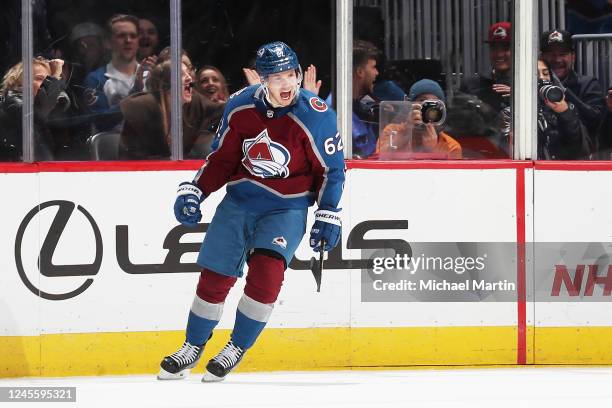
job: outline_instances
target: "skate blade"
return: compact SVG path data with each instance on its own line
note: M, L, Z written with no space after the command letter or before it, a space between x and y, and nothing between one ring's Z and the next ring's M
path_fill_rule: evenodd
M201 381L205 383L208 382L219 382L224 380L226 378L224 377L218 377L207 371L206 371L203 376Z
M159 380L180 380L185 378L189 375L190 371L189 369L186 369L174 374L167 371L162 368L160 368L160 372L158 373L157 378Z

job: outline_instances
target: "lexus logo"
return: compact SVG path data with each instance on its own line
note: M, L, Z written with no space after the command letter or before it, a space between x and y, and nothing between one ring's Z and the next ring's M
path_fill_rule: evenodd
M36 287L28 277L24 268L22 256L22 245L25 233L28 226L42 210L51 207L59 207L43 242L38 257L38 267L40 274L46 277L62 277L93 276L99 272L102 260L103 250L103 245L100 231L95 221L88 211L72 202L63 200L55 200L43 203L33 208L25 217L21 223L17 232L15 244L15 260L18 273L25 286L34 294L48 300L63 300L72 298L84 292L93 282L93 278L87 278L80 286L73 290L65 293L49 293ZM95 246L95 257L93 263L85 264L57 265L53 263L53 256L62 235L74 211L75 207L87 220L93 231L92 235L80 237L83 243L92 242ZM75 252L79 248L74 248Z

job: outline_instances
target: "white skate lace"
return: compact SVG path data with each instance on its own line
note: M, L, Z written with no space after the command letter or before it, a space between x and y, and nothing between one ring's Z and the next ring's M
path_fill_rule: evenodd
M218 355L212 358L219 363L225 368L233 367L237 362L240 357L244 351L239 347L236 346L230 341Z
M183 365L191 364L197 357L200 350L200 347L193 345L188 342L184 342L184 343L181 349L169 356L180 364Z

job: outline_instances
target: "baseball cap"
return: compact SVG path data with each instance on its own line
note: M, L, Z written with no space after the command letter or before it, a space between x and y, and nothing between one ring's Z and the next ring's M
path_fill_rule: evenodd
M556 45L569 50L574 51L574 45L572 39L572 35L570 32L563 30L551 30L542 33L540 41L540 51L547 51L551 47Z
M510 22L504 22L499 22L492 24L489 28L488 39L485 43L505 43L509 44L511 41L511 32L512 28Z
M98 25L94 23L90 22L86 22L84 23L80 23L74 26L70 34L69 40L71 44L72 43L82 38L89 36L96 36L101 37L103 36L103 32L102 28Z
M412 100L416 99L419 95L426 94L432 94L437 96L440 100L445 101L445 97L444 93L442 89L438 83L432 80L427 79L423 79L416 82L410 87L408 98Z

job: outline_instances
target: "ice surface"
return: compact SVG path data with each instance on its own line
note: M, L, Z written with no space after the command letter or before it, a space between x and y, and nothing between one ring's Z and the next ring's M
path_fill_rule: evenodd
M77 388L77 403L0 403L0 407L103 407L107 408L158 407L188 408L195 407L247 407L251 408L300 407L336 408L363 407L389 408L393 407L514 408L532 407L536 408L595 407L612 407L612 367L575 368L571 367L526 367L522 368L443 369L427 369L375 371L287 372L259 373L233 373L222 383L200 383L201 375L192 373L188 379L177 381L157 381L154 376L125 376L0 379L0 387L15 386L73 386Z

